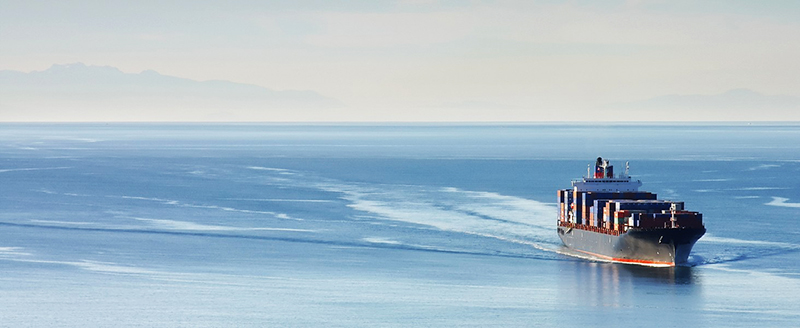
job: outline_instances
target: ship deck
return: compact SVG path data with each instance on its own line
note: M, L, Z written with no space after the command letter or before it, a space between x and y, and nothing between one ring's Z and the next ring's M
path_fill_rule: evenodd
M579 224L567 222L563 222L559 221L558 225L562 227L589 231L611 235L616 236L626 233L623 231L603 228L589 225Z

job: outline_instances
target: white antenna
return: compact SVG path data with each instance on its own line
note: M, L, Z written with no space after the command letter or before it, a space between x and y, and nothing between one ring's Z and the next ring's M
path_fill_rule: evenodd
M629 172L629 162L626 161L626 169L625 173L626 177L630 177Z

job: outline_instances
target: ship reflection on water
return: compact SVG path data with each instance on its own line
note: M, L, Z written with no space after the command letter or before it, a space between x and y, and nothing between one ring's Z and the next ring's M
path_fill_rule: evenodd
M663 304L671 298L676 301L684 304L680 306L685 306L703 297L690 297L693 295L698 296L702 293L700 279L697 269L690 267L674 267L664 268L612 263L585 261L563 261L560 265L562 290L572 292L566 292L561 296L568 297L575 304L592 307L637 307L643 304Z
M649 267L634 265L630 265L610 264L611 270L624 270L629 274L636 277L650 280L657 283L671 284L690 285L695 282L696 277L693 273L693 268L680 266L664 268Z

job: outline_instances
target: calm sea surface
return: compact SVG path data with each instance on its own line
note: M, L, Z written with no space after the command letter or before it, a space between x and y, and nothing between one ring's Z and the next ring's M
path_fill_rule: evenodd
M722 124L494 125L92 124L0 124L0 327L115 327L424 326L505 326L580 327L590 326L785 327L800 325L800 124L726 125ZM632 176L643 181L643 190L659 193L659 198L685 201L687 209L703 212L708 233L697 243L690 258L691 266L667 269L615 264L565 256L556 232L555 190L569 187L598 156L610 159L620 173L629 160Z

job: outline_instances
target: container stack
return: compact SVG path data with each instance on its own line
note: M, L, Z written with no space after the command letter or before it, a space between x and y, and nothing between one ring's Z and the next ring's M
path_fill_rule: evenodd
M650 192L605 192L562 189L557 192L559 207L559 221L563 223L569 223L592 226L596 228L623 232L630 228L650 229L671 227L671 220L674 214L678 227L702 227L702 215L696 212L684 211L684 202L675 202L657 199L657 195ZM674 204L675 213L671 212Z

